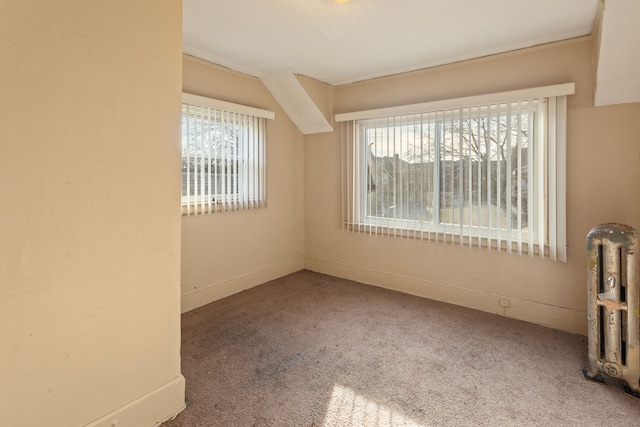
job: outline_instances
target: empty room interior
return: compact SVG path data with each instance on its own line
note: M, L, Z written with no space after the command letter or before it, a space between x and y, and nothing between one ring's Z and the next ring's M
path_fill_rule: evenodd
M61 1L3 0L0 4L0 148L0 194L5 201L0 220L0 426L37 426L354 425L390 426L481 425L632 425L640 419L640 401L622 389L640 390L640 335L640 276L633 233L640 228L640 5L636 0L452 0L272 0ZM601 224L623 224L624 247L603 262L607 249L588 250L590 231ZM590 367L604 371L605 385L582 377ZM592 354L622 357L622 371ZM591 282L600 280L610 288L597 290L591 298ZM611 258L617 273L606 276ZM620 334L623 350L611 337Z

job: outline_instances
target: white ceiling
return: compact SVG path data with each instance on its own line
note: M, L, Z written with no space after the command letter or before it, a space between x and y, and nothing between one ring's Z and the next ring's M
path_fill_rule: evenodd
M260 77L282 72L299 73L330 84L336 85L478 57L584 35L592 33L599 0L352 0L347 3L335 3L331 0L183 0L183 49L186 53L244 73Z
M294 76L300 74L334 85L338 85L450 63L590 34L594 37L596 72L594 106L640 101L640 0L351 0L344 4L329 0L183 0L183 51L187 54L260 78L287 114L304 134L332 131L332 127Z

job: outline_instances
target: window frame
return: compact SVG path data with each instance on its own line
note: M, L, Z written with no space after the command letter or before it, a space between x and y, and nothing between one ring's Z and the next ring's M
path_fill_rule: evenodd
M235 171L227 172L221 171L222 181L221 185L231 189L226 180L235 175L234 192L218 191L218 181L211 182L211 173L202 166L194 166L194 175L208 175L207 180L198 182L202 187L205 182L209 191L205 194L198 192L198 183L194 182L194 194L191 194L191 168L187 166L186 189L187 195L183 195L185 176L182 177L181 203L183 215L194 215L224 211L266 207L266 120L275 120L275 113L270 111L187 93L182 94L181 170L183 170L185 161L206 161L210 164L217 159L222 162L222 169L226 168L225 162L233 162ZM188 134L192 128L189 124L190 119L196 121L200 119L218 123L218 133L224 126L234 129L229 138L235 143L243 145L233 150L234 155L213 152L211 146L206 154L198 154L196 150L188 149L185 157L185 132ZM191 139L188 135L186 145L197 144L198 136ZM208 141L216 137L207 132ZM240 182L243 178L252 182ZM188 124L185 131L185 116ZM214 188L215 194L211 194L212 185ZM189 109L195 110L191 115ZM217 137L222 140L221 133ZM196 123L192 129L197 129ZM251 191L246 187L251 186ZM198 141L204 145L204 141Z
M518 239L518 232L532 234L534 245L539 244L539 223L535 223L532 232L528 227L526 233L520 229L512 230L490 226L484 226L453 223L440 219L441 213L440 201L443 195L447 193L442 187L441 174L447 172L442 170L442 163L447 162L453 163L457 160L447 160L441 152L440 142L445 136L446 129L441 129L436 133L435 151L434 162L434 185L437 189L432 191L434 210L436 218L430 221L421 221L397 217L393 218L377 216L370 212L370 203L367 203L367 189L370 184L371 168L367 161L366 156L362 156L360 170L367 169L369 173L360 175L356 185L356 190L360 195L359 205L365 206L359 220L376 228L388 228L431 233L443 233L453 235L458 230L463 230L461 234L473 237L512 240ZM461 115L455 116L455 110L449 110L442 112L436 112L433 118L428 112L426 122L435 124L436 128L444 128L446 121L474 119L478 116L474 112L475 108L463 109ZM539 126L545 127L544 119L546 114L540 114L538 106L531 104L532 109L523 110L530 114L536 116L530 122L530 129L535 129L538 125L537 121L542 120ZM399 125L394 125L393 129L425 123L424 114L398 116L401 120L411 117L415 118L412 123L404 122ZM545 149L531 146L531 150L528 155L534 154L531 159L534 169L539 161L540 151ZM504 111L491 104L488 117L498 116ZM364 152L366 146L370 145L368 136L361 140L357 139L361 145L358 149ZM534 180L532 195L539 198L540 192L537 187L541 185L538 180ZM358 121L359 125L358 132L369 130L365 121ZM518 102L509 103L512 110ZM530 139L537 139L537 135ZM536 104L541 100L535 100ZM546 200L546 191L544 196Z
M575 93L575 83L565 84L511 91L371 110L338 114L335 121L342 124L343 154L343 228L363 233L446 241L457 243L503 249L562 261L566 260L566 96ZM481 108L497 104L510 104L531 99L545 99L544 111L536 107L537 120L529 120L529 125L541 135L545 158L541 160L542 152L533 146L527 155L527 169L532 168L531 174L544 177L542 179L528 180L526 189L528 196L536 199L534 217L540 218L542 226L535 222L524 231L520 228L508 231L499 226L493 228L461 222L461 224L441 222L372 216L365 217L367 202L367 188L371 184L367 167L367 150L363 146L352 153L346 152L345 141L355 144L358 122L391 119L400 117L434 115L436 121L466 110L470 116L474 108ZM441 182L438 178L436 201L440 201ZM532 221L529 203L527 221ZM441 161L435 161L437 169L441 168ZM522 182L522 176L518 175L518 182ZM494 112L488 110L489 117ZM522 171L522 164L517 170Z

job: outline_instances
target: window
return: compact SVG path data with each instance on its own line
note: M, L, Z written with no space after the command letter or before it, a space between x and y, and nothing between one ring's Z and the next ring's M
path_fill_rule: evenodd
M266 202L266 119L273 119L275 115L271 112L188 94L183 94L182 115L182 201L183 213L188 215L221 211L239 210L265 207Z
M462 245L473 245L566 261L565 143L566 96L574 91L573 83L560 85L392 108L336 115L336 121L342 122L343 158L343 222L348 230L371 234L445 241Z

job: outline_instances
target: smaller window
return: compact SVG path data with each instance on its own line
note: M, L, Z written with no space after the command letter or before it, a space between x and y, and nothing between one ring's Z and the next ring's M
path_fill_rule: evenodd
M182 202L183 214L192 215L222 211L252 209L266 207L266 119L273 119L275 115L271 112L188 94L183 94L182 113Z

